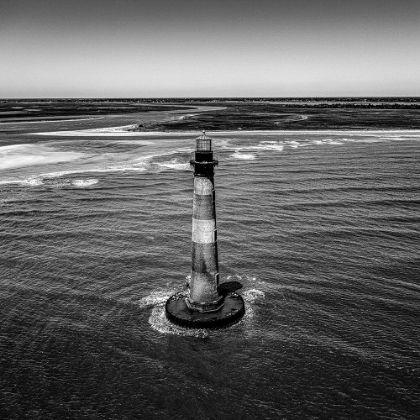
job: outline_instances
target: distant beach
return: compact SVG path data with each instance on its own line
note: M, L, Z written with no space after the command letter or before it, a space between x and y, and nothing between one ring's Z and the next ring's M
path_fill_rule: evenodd
M147 136L160 137L165 137L192 136L197 135L197 131L134 131L130 131L133 125L124 126L76 130L48 132L39 132L29 133L32 135L55 136L70 136L74 137L105 136L105 137L114 136L143 137ZM284 135L321 134L338 134L359 135L362 133L368 135L382 135L388 133L395 133L415 135L420 135L420 130L403 130L385 129L383 130L243 130L221 131L211 131L211 135L215 136L236 135L234 136L246 135L246 136L254 134L261 135Z

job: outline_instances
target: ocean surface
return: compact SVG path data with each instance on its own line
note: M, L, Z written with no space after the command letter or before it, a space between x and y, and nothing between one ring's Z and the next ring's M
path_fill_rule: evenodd
M36 136L23 131L0 134L0 419L19 419L420 419L420 132L210 133L219 163L215 174L220 270L222 280L240 280L246 304L246 316L238 325L220 331L188 330L173 326L165 318L163 304L169 295L183 288L190 273L193 176L189 163L197 134L131 137L84 137Z

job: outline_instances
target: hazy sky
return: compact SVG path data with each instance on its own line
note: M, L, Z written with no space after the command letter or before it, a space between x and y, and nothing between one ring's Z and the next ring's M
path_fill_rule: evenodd
M0 0L0 97L158 97L227 96L420 96L420 0L170 0Z

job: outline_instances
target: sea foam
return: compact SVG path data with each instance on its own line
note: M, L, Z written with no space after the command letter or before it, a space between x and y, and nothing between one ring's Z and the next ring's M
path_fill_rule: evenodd
M190 166L189 162L187 162L181 161L175 158L165 162L156 163L160 168L161 169L170 169L177 170L188 171L190 170Z
M247 301L249 303L255 303L264 299L265 298L265 294L263 291L256 289L249 289L251 290L246 290L242 295L245 301Z
M243 160L253 160L255 159L255 155L250 153L244 153L236 152L230 156L233 158Z
M94 185L98 183L98 179L85 179L87 180L79 179L81 180L76 180L72 181L72 185L77 186L75 187L83 188L88 187Z
M31 166L67 162L83 158L89 156L84 153L78 152L68 152L58 150L52 147L40 144L22 144L18 145L0 146L0 170L10 169Z
M226 331L224 330L211 330L203 328L185 328L171 323L167 318L165 312L165 303L170 296L175 293L175 289L169 290L156 290L149 295L139 300L137 303L141 308L152 309L148 321L152 328L156 331L163 334L170 334L193 337L202 338L208 337L211 333L214 334L218 331ZM264 298L264 293L256 289L252 289L243 293L243 297L245 302L245 314L242 320L228 329L245 324L246 324L254 318L255 314L252 304ZM187 275L187 280L189 279Z

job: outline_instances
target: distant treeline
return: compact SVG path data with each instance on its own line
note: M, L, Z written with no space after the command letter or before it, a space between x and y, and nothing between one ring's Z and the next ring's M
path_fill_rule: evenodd
M38 103L52 102L129 102L192 102L279 102L356 102L420 102L420 97L404 97L399 97L188 97L182 98L178 97L158 98L9 98L0 99L0 102L6 102L10 101L17 102L40 102Z
M30 104L51 105L55 107L58 105L89 105L94 106L100 104L110 106L126 105L140 107L140 104L167 105L193 105L208 104L224 106L232 106L241 104L275 103L280 106L285 107L334 108L366 108L389 109L419 109L420 105L420 97L321 97L314 97L300 98L286 97L282 98L278 97L244 98L233 97L221 98L222 97L212 98L189 98L184 98L52 98L0 99L0 104L6 105L19 104ZM162 110L157 108L152 109L141 109L142 112ZM140 111L138 107L131 110L126 109L125 111L132 112ZM96 109L95 113L101 112Z

